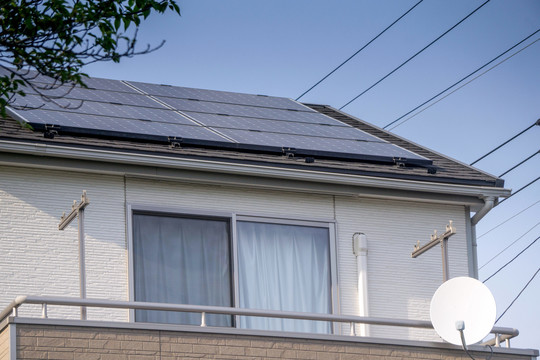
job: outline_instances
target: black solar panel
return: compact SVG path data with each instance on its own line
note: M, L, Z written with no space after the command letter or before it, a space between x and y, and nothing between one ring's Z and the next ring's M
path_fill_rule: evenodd
M61 106L45 101L31 90L26 98L16 98L14 115L39 129L52 125L60 132L78 133L163 141L168 141L172 136L185 144L217 148L276 153L281 153L284 148L293 148L297 155L357 160L392 162L394 158L407 159L409 163L431 164L430 160L311 109L290 99L282 98L130 82L131 87L120 81L94 78L86 80L89 88L76 87L68 91L68 86L48 91L47 95L63 97L56 100ZM33 109L19 110L19 106L27 106Z
M252 130L277 133L324 137L344 139L348 139L372 141L383 141L375 137L360 130L347 126L341 126L312 123L288 121L230 116L184 111L183 113L189 116L207 126L217 128L225 128L243 130Z
M16 97L14 104L21 106L32 107L39 107L43 110L48 110L104 116L114 118L124 118L140 120L175 123L189 125L196 125L196 123L177 112L166 108L152 108L104 102L98 102L86 100L85 101L69 99L58 99L54 101L58 103L45 102L39 95L29 94L24 97Z
M289 109L310 112L315 112L315 111L301 104L291 101L290 99L278 97L271 97L262 95L244 94L220 91L199 89L152 84L136 82L128 82L137 88L150 95L183 99L194 99L198 100L231 104L265 107L283 109Z
M155 138L161 137L167 139L170 137L175 137L179 139L197 139L206 141L231 142L225 138L220 136L206 128L195 125L174 124L162 122L150 121L122 118L116 118L112 119L107 117L78 113L40 109L39 111L14 111L19 117L37 128L42 128L46 125L55 125L67 132L74 133L92 134L92 131L102 135L121 136L138 135L134 138L142 138L146 135Z

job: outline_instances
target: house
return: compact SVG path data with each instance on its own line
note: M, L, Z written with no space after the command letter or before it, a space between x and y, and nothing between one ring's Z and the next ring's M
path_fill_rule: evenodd
M57 88L41 76L35 80L54 104L29 89L27 97L17 99L0 125L0 309L6 309L1 316L0 359L66 359L273 358L345 359L350 358L465 358L461 348L443 342L429 326L429 301L442 280L441 254L433 249L416 259L410 258L415 244L427 242L434 228L443 233L450 219L457 232L449 239L449 275L477 277L475 225L500 199L511 194L500 179L408 141L326 105L300 104L290 99L93 78L87 81L88 88ZM538 351L498 347L494 351L499 358L529 359L538 355ZM499 328L493 332L513 337L515 330ZM479 356L490 355L486 347L472 347Z

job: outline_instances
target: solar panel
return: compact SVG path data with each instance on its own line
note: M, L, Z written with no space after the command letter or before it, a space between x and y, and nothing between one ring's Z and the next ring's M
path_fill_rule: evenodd
M168 85L162 85L134 82L128 82L132 85L145 92L150 95L165 97L184 99L190 99L231 104L286 109L317 113L315 111L290 99L279 97L273 97L261 95L245 94L211 90L207 90L172 86Z
M297 155L344 159L390 162L395 158L404 158L415 164L431 164L430 160L309 108L290 99L140 83L134 82L129 83L149 95L142 94L120 81L104 79L87 79L88 88L76 87L70 90L67 86L47 91L48 95L62 97L56 100L63 108L46 101L30 89L28 97L16 97L15 105L35 108L23 111L16 108L14 115L38 128L53 125L65 132L166 141L171 137L181 138L182 143L217 148L276 153L281 153L284 148L294 148Z
M323 155L327 153L335 157L337 153L343 154L343 158L374 158L378 156L391 159L394 158L404 158L421 160L425 158L390 143L352 140L284 134L245 130L225 129L219 129L220 132L244 144L263 145L272 147L287 148L293 148L299 150L307 150L299 152L304 154Z
M55 100L58 104L44 101L39 95L29 94L24 97L17 96L13 104L18 106L39 108L45 110L52 110L76 113L88 114L111 117L112 118L125 118L137 120L143 120L184 124L189 125L195 125L194 122L174 111L167 109L151 108L129 105L89 101L82 101L70 99L59 99Z
M116 136L120 135L125 136L130 135L144 135L166 139L173 137L184 139L197 139L206 141L225 142L230 142L223 137L218 135L206 128L194 125L175 124L160 122L139 120L123 118L116 118L113 120L107 117L85 114L60 111L38 109L38 111L14 111L19 117L33 126L38 128L47 125L53 125L58 126L65 131L71 133L82 133L89 134L93 131L97 131L98 134Z
M384 141L360 130L346 126L324 125L323 124L287 121L263 119L232 116L227 116L214 114L190 112L186 111L184 113L189 116L207 126L215 128L225 128L243 130L252 130L288 134L336 138L384 142Z
M233 116L248 117L277 120L292 121L323 124L342 126L348 126L336 120L319 113L314 113L288 110L284 109L255 107L235 104L225 104L203 101L172 98L156 97L161 101L180 111L188 111L215 114L224 114Z

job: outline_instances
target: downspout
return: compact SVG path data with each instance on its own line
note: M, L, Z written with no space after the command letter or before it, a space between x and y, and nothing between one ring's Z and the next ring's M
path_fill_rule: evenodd
M367 238L364 233L355 233L353 236L353 252L357 259L358 294L359 316L369 316L368 309L368 294L367 271L367 255L368 249ZM359 324L360 336L369 336L369 329L367 324Z
M476 225L495 205L495 196L490 196L485 198L484 199L484 204L482 208L478 211L475 214L471 219L471 226L472 254L474 274L474 278L478 279L479 274L478 273L478 261L477 252L476 229Z

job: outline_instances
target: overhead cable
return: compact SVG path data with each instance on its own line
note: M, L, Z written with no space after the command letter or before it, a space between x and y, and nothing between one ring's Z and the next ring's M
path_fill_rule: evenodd
M389 126L397 122L405 117L441 95L473 75L492 63L529 39L540 31L540 28L533 33L511 47L491 60L456 82L434 96L424 102L383 127L384 130ZM540 37L538 39L512 54L470 81L466 83L432 104L431 104L419 112L408 118L390 129L391 130L401 125L442 100L473 81L495 68L539 41L540 41Z
M499 177L501 177L518 167L535 156L540 153L540 150L538 150L527 158L522 161L506 171L499 175Z
M508 197L502 200L497 204L494 206L498 206L499 205L510 198L526 188L534 183L540 179L540 176L534 180L530 182L513 193Z
M375 83L349 101L339 108L340 110L347 106L354 101L377 85L398 70L414 58L432 45L451 31L463 22L481 8L485 5L492 0L487 0L482 4L462 19L438 37L423 48L408 59Z
M527 283L518 294L510 304L504 311L497 319L495 322L496 323L501 319L514 303L521 295L524 291L529 285L540 271L540 266L535 273Z
M316 83L294 100L297 101L325 80L344 65L358 54L367 47L389 29L398 22L410 12L424 0L420 0L408 10L393 22L377 35L348 58L335 68Z
M540 126L540 119L536 120L537 121L519 133L515 135L514 136L495 148L471 163L470 165L473 165L479 161L483 159L494 152L510 142L524 133L535 126Z
M482 234L477 237L477 240L486 235L497 228L516 217L527 210L540 202L540 200L537 201L531 205L517 213L504 221L500 223L494 227Z
M490 276L483 281L484 284L486 282L502 270L508 265L514 261L517 258L524 252L529 248L539 239L540 239L540 236L534 240L525 248L520 252L513 258L501 267Z
M502 250L485 263L481 266L479 267L479 271L480 270L496 258L509 248L526 235L539 225L540 225L540 222L537 222L533 227L528 230L523 234Z

